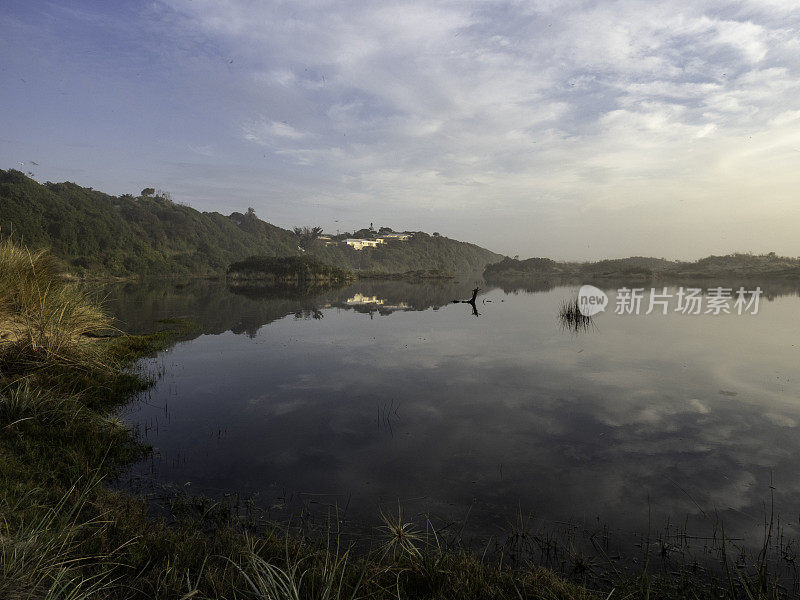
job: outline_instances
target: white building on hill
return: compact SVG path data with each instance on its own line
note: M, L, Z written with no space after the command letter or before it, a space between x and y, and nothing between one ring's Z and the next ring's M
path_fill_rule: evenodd
M380 244L384 243L383 239L370 240L364 239L347 239L346 244L352 247L356 250L361 250L367 247L376 247Z

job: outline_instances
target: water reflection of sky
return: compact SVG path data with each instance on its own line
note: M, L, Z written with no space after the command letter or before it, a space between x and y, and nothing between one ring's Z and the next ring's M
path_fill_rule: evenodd
M223 490L259 494L265 504L303 491L347 506L352 518L374 522L379 506L404 501L409 510L461 517L470 505L475 527L505 524L520 508L550 522L599 519L613 527L643 531L648 519L682 521L686 515L717 510L730 530L759 527L773 481L777 509L793 523L798 512L800 385L795 376L800 357L796 296L762 302L759 316L598 315L595 330L579 336L562 331L556 319L559 304L575 290L560 288L536 294L489 291L477 301L482 317L475 319L466 305L444 305L438 310L397 311L376 319L342 307L323 308L323 319L278 318L249 337L228 332L183 342L162 358L167 371L146 402L130 406L125 416L150 427L145 438L157 449L156 478L210 493ZM149 475L152 465L146 460L135 472Z

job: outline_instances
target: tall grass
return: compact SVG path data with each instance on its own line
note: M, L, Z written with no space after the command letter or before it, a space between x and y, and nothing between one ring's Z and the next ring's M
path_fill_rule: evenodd
M115 551L98 556L86 555L83 550L86 537L94 534L108 526L108 522L100 518L83 516L100 481L95 476L68 489L53 507L41 507L34 518L11 527L6 519L0 520L0 597L11 599L33 598L45 600L67 599L76 600L105 597L114 586ZM9 505L7 497L0 499L3 514L13 514L30 508L18 506L22 504L36 503L36 489L17 500L16 505Z
M360 596L364 572L356 572L350 563L349 549L343 553L327 551L300 556L292 556L287 548L285 562L286 566L282 567L260 556L258 544L248 537L243 559L240 564L233 563L245 584L244 588L234 592L234 598L246 598L254 600L352 600Z
M42 250L33 252L17 245L10 239L0 240L0 333L3 337L0 347L0 362L33 362L44 366L55 361L73 365L98 364L102 362L97 346L90 338L112 329L112 319L83 291L60 278L58 263L47 251Z
M61 419L64 413L62 409L67 400L55 397L47 391L33 386L29 379L23 379L13 386L0 390L0 427L9 428L26 421L35 420L44 421ZM73 412L76 416L80 413L79 409L71 407Z

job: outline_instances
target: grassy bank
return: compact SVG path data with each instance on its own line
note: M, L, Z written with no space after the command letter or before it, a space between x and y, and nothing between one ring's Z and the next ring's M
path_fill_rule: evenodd
M510 569L508 554L491 560L445 543L422 523L411 524L398 513L387 514L374 539L360 545L357 553L340 539L338 521L333 517L325 534L304 535L281 526L248 521L228 506L188 497L172 502L170 516L152 517L144 500L103 485L146 451L113 412L136 392L145 389L150 382L130 369L136 358L165 347L188 326L181 322L162 323L162 330L147 336L122 335L91 297L58 277L58 267L46 253L32 254L6 241L0 244L0 441L0 599L158 598L295 599L374 598L485 599L498 598L583 599L595 598L778 597L779 590L762 571L743 577L737 572L716 587L699 577L649 577L645 566L640 576L609 576L604 593L595 593L544 568L518 560Z

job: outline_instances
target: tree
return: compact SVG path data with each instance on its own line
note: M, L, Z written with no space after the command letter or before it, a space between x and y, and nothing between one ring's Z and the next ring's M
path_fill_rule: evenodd
M152 195L156 192L154 188L145 188L141 191L140 195L144 197L147 197Z
M318 226L314 227L304 226L302 227L294 227L293 231L298 240L298 246L304 250L308 248L314 240L315 240L323 233L323 228Z

